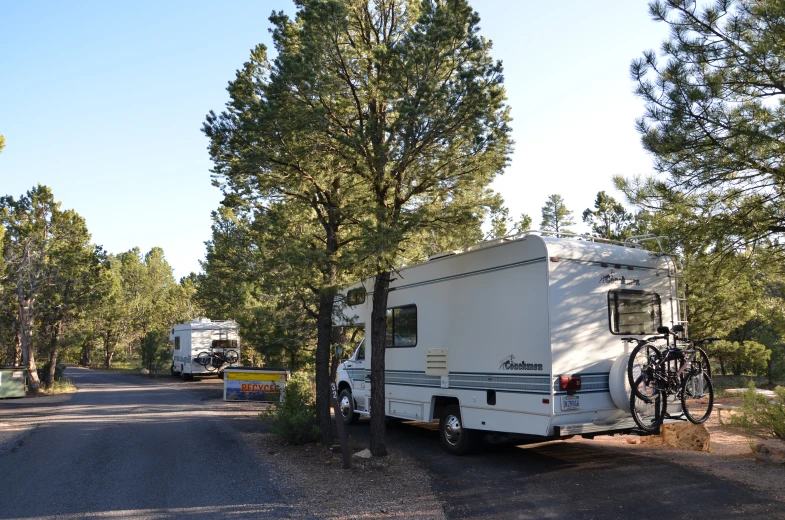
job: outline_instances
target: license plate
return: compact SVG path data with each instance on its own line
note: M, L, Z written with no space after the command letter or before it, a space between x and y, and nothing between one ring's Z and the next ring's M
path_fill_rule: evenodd
M579 395L572 396L561 396L561 408L563 411L568 410L579 410L580 408Z

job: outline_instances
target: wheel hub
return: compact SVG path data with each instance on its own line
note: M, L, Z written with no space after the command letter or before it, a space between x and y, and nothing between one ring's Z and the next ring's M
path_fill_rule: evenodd
M344 395L341 398L339 405L341 412L344 417L348 417L351 412L351 404L348 396Z
M446 418L444 431L446 440L450 445L454 446L458 444L460 440L462 427L459 419L455 415L451 415Z

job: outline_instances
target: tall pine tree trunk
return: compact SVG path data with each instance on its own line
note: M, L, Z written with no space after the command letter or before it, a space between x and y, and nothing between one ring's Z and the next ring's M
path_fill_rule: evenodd
M325 446L331 446L333 442L332 422L330 410L331 406L330 373L330 357L332 333L332 322L337 274L337 267L335 263L335 255L338 249L337 227L329 220L324 223L326 238L326 255L327 259L323 274L324 285L320 291L317 321L316 376L316 395L317 423L320 429L321 442Z
M391 276L388 271L375 276L372 307L371 326L371 406L370 449L373 456L387 456L385 437L385 350L386 328L386 311L389 285Z
M20 281L17 292L18 304L19 323L21 339L22 363L26 368L28 373L27 376L29 384L29 388L33 393L37 393L40 389L40 381L38 377L34 348L32 342L33 327L32 304L29 298L24 297Z
M57 362L59 353L59 339L62 334L63 322L63 318L60 317L53 329L50 346L49 365L48 372L46 375L45 386L47 389L51 388L54 382Z
M316 375L316 395L317 421L321 434L321 441L324 446L331 446L333 442L332 425L330 410L330 353L332 318L334 299L333 290L325 288L320 295L319 308L317 322Z

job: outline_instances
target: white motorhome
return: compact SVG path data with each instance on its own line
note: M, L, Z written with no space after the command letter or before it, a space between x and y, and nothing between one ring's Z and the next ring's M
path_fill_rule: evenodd
M479 244L463 251L437 255L425 263L395 271L388 298L385 367L385 415L408 420L440 421L440 436L448 452L466 454L484 433L503 433L531 439L557 439L579 434L589 437L630 431L636 427L629 411L629 388L625 374L630 345L620 338L654 335L659 327L687 322L679 311L682 272L672 257L636 248L575 238L558 238L529 234ZM369 338L337 369L341 409L347 423L369 412L371 351ZM370 339L373 279L351 285L337 298L345 307L336 325L361 326Z
M171 372L173 376L179 375L185 380L191 380L194 376L217 375L221 376L225 368L239 365L240 353L240 341L238 333L238 324L232 320L222 321L215 321L205 318L199 318L190 322L174 325L170 331L169 340L173 343Z

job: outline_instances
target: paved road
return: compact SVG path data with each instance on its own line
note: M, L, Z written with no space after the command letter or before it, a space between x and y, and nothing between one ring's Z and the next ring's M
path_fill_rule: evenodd
M257 456L240 441L231 419L216 412L205 398L217 396L219 385L198 383L151 384L138 377L68 367L67 374L80 389L68 402L50 406L44 397L38 407L35 399L0 401L0 420L36 422L42 410L48 414L47 421L0 447L0 518L222 518L287 518L294 514L276 489L273 476Z
M420 460L430 473L435 490L449 519L529 519L566 518L571 520L594 519L740 519L744 518L765 519L785 518L785 510L782 505L752 491L711 475L662 460L626 454L592 445L591 441L579 442L554 442L525 446L488 446L475 455L463 457L448 455L441 447L436 426L405 422L388 424L388 447L406 452ZM363 420L349 428L350 435L360 442L367 442L368 422Z

